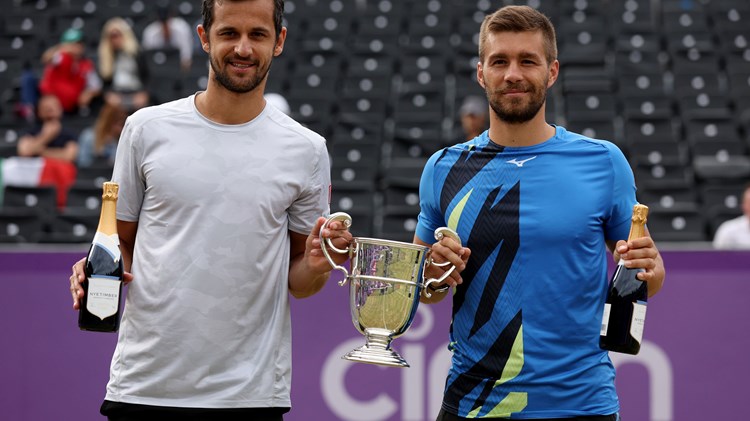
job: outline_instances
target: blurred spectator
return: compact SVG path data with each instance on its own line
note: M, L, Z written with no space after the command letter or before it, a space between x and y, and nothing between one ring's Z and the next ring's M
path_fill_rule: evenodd
M116 17L110 19L104 24L98 48L98 63L99 73L104 83L103 91L105 104L112 106L120 106L128 112L134 111L149 104L149 95L147 89L148 69L144 58L140 51L140 47L131 27L124 19Z
M55 95L45 95L40 98L38 105L38 126L19 139L17 147L17 154L21 157L43 157L52 158L68 162L74 162L78 152L77 136L71 132L64 129L62 120L63 110L60 100Z
M156 9L157 13L157 20L149 24L144 30L142 36L142 46L144 50L160 49L172 47L179 50L182 70L186 72L190 69L192 60L193 48L193 33L196 32L185 20L173 14L173 10L170 3L166 2L158 5Z
M39 100L37 108L38 120L38 126L20 138L17 145L17 156L4 159L1 168L0 182L5 185L31 187L51 185L56 187L58 207L62 208L65 204L68 190L75 180L76 174L75 160L78 150L77 140L74 134L63 127L63 109L59 99L53 95L44 95Z
M285 114L290 115L291 110L290 106L285 98L281 94L269 92L264 95L266 102L277 108Z
M459 113L463 137L460 141L462 142L473 139L488 129L489 125L488 116L489 110L487 100L479 96L471 95L465 98L459 110Z
M85 56L85 48L82 31L72 28L67 30L62 34L60 43L46 50L43 54L41 59L45 67L38 88L41 95L53 95L58 98L64 111L68 113L79 112L85 115L92 101L101 91L102 84L97 74L93 61ZM22 84L22 96L26 106L33 105L28 102L36 101L32 90L36 84L35 77L26 72Z
M726 221L719 226L714 237L713 244L714 248L721 249L750 250L750 183L748 183L744 191L741 205L743 214L738 217Z
M115 157L118 141L128 114L120 107L109 106L105 104L102 108L93 127L86 128L79 137L79 150L77 163L79 167L88 167L96 163L101 163L113 166Z

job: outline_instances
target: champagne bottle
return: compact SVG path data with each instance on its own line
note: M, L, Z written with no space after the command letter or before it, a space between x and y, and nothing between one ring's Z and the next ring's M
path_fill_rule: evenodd
M78 323L80 329L85 330L103 332L114 332L118 330L120 319L120 300L124 268L119 245L116 217L116 205L119 187L117 183L111 182L104 182L103 189L101 211L99 223L87 256L84 271L86 278L82 284L84 293L79 312Z
M606 350L636 355L639 351L641 344L645 321L648 293L647 283L637 279L637 274L645 270L641 268L628 268L624 266L624 262L621 258L609 284L607 298L605 303L600 334L600 347ZM634 207L628 241L645 236L645 227L648 211L648 207L637 203Z

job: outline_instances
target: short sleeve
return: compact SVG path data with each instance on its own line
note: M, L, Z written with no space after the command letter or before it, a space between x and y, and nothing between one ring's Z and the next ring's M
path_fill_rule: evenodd
M627 239L629 233L632 216L633 208L636 203L636 187L633 172L627 160L622 152L613 143L610 147L610 153L612 168L613 180L611 194L611 208L609 217L606 222L605 229L605 239L614 241Z
M297 233L308 234L318 217L330 214L330 191L331 187L330 168L330 161L324 141L316 145L316 149L318 158L312 167L309 182L298 199L294 202L289 211L289 229Z
M129 118L126 122L119 140L113 172L112 181L119 184L117 211L117 219L125 221L133 222L138 220L146 186L141 169L141 157L136 148L141 130Z
M427 162L423 170L420 180L419 190L420 202L420 212L418 217L418 221L415 233L420 240L428 244L434 242L433 237L435 229L445 225L444 218L440 210L439 198L436 194L435 189L435 166L438 159L439 153L435 153Z

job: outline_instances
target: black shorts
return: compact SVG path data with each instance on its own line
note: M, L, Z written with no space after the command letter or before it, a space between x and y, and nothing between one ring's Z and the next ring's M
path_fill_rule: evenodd
M283 421L283 414L288 412L290 408L223 408L219 409L211 408L189 408L154 406L116 402L105 400L100 409L101 414L107 416L109 421L147 421L151 420L168 421L203 421L207 420L216 421Z
M613 415L599 416L582 416L570 418L541 419L529 420L530 421L621 421L618 414L611 414ZM475 419L464 418L447 412L441 409L436 421L471 421Z

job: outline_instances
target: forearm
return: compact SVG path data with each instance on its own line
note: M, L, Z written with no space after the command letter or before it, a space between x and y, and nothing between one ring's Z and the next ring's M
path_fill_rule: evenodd
M660 291L663 285L666 275L664 263L662 258L660 254L658 254L655 259L657 264L653 270L653 276L648 282L648 296L651 297Z
M78 146L74 143L67 145L63 148L47 148L43 150L41 154L43 157L56 159L65 161L70 162L74 162L76 159L78 151Z
M309 268L303 255L294 258L290 266L289 274L288 287L291 294L296 298L305 298L314 295L322 289L330 275L330 270L319 274Z
M17 155L23 157L32 157L41 155L42 152L46 143L41 142L38 137L34 136L25 136L20 139L17 145Z

